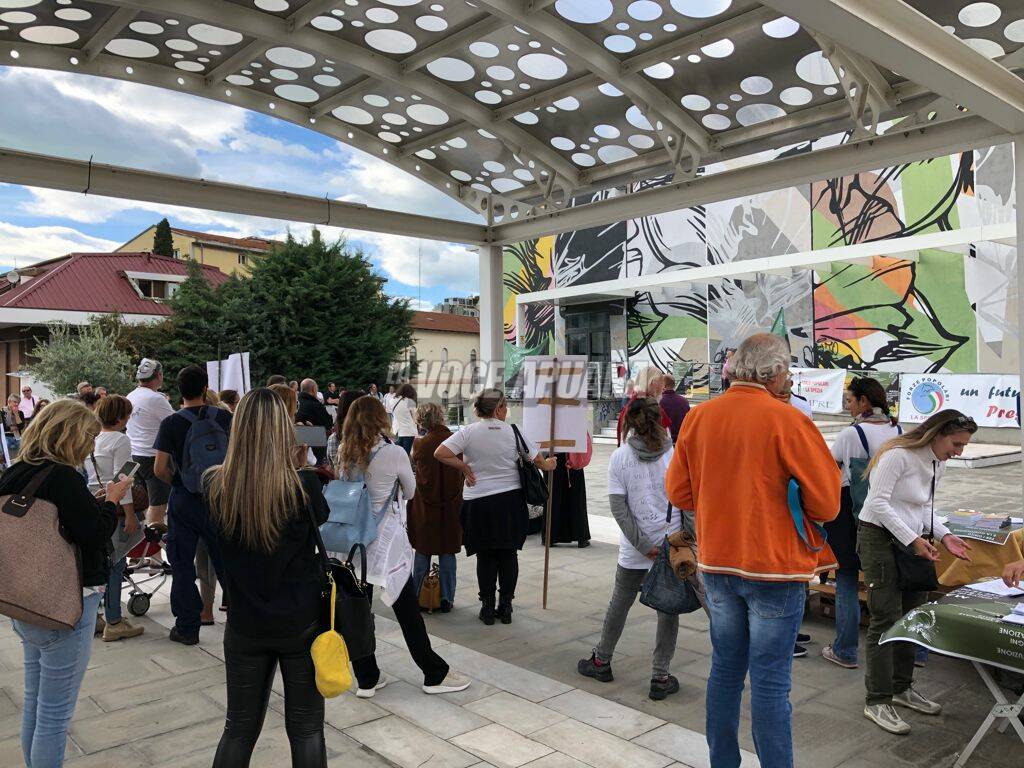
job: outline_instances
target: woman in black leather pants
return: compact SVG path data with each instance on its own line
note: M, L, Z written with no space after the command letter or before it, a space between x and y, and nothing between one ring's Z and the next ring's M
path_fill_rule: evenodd
M259 388L243 397L235 413L225 462L208 473L206 493L222 556L226 591L230 598L224 643L227 685L227 711L225 728L213 764L215 768L246 768L263 725L276 668L280 666L284 687L285 722L294 768L325 768L324 701L316 687L310 647L320 628L322 572L315 550L313 525L325 522L329 511L316 473L295 470L305 462L306 446L295 446L292 421L281 398L269 389Z

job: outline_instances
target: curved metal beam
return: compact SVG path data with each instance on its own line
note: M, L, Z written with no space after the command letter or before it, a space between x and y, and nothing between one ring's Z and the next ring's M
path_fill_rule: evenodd
M108 54L101 55L91 62L84 61L80 50L18 41L18 43L0 43L0 60L7 66L45 69L84 74L144 84L189 94L237 106L290 122L338 140L402 169L456 200L478 214L486 213L488 195L456 181L441 171L417 158L403 158L398 155L396 148L363 131L335 120L318 122L310 118L308 109L246 87L209 85L202 74L190 73L143 61L130 61ZM12 58L11 51L17 50L18 58Z
M94 0L104 4L193 17L272 44L298 48L340 61L369 75L395 84L435 101L476 127L487 130L496 136L515 154L532 160L558 178L564 186L575 187L579 172L574 165L538 138L515 126L495 120L492 111L481 103L421 72L404 72L401 63L329 34L309 27L291 29L287 20L261 11L221 0Z

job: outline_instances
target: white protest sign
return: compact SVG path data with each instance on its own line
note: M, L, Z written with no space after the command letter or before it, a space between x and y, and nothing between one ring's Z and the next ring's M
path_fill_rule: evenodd
M1019 426L1020 380L1019 375L956 374L901 374L900 421L920 423L941 410L955 409L974 419L979 426L1015 428Z
M842 369L825 369L791 368L791 373L793 380L793 392L807 400L813 412L837 414L843 412L843 400L845 385L846 371Z
M526 437L545 452L551 449L551 428L552 384L554 377L554 360L558 362L557 390L555 400L554 453L585 452L588 420L587 383L587 356L562 356L528 356L523 360L524 382L523 400L524 412L523 430Z
M241 395L247 393L251 388L249 360L249 352L231 354L226 360L206 362L210 388L215 390L232 389L236 391Z

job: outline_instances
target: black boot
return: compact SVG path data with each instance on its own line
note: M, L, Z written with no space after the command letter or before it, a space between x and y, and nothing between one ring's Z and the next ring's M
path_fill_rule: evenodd
M512 620L512 596L505 597L503 594L500 599L496 614L503 624L510 624Z
M489 626L494 624L496 616L495 607L495 603L493 599L482 599L482 606L479 613L479 618L484 624Z

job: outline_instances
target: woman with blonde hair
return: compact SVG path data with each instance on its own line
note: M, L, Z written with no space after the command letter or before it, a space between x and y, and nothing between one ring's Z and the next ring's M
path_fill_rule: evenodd
M514 428L507 422L508 404L502 389L490 388L482 391L473 402L478 421L461 428L438 447L434 455L442 463L459 470L466 479L460 516L466 553L477 558L477 576L481 608L478 618L489 627L499 618L503 624L511 623L514 594L518 580L518 552L525 543L528 514L519 474L517 460L520 450ZM556 467L556 458L547 459L524 437L526 460L549 472ZM495 598L500 581L500 600L496 608Z
M370 496L372 513L376 515L392 514L396 503L400 514L403 507L397 490L407 499L415 495L416 483L408 454L388 438L390 423L387 412L376 397L370 395L354 400L346 415L338 461L341 472L351 475L354 468L362 471ZM411 656L424 675L422 688L425 693L436 694L460 691L471 685L469 679L457 673L432 649L421 614L411 572L406 572L403 585L397 595L390 592L384 580L369 576L370 583L385 589L384 602L391 605ZM386 685L387 679L378 667L375 655L351 661L358 685L357 697L369 698ZM380 542L378 538L367 547L367 558L373 559L384 554L374 551ZM395 536L407 536L404 524L396 529Z
M410 540L416 553L413 580L418 594L430 567L432 557L436 555L438 559L441 594L440 611L445 614L452 609L456 587L456 555L462 547L462 532L459 516L462 501L463 475L457 469L440 463L434 456L436 450L453 432L447 427L444 413L437 403L426 403L416 409L416 424L423 433L413 444L411 456L417 482L415 496L409 501L408 516L408 528Z
M292 419L280 397L268 388L257 388L242 397L233 420L225 463L208 470L204 478L206 498L217 537L226 589L231 597L224 639L227 686L226 725L213 764L217 768L247 766L264 720L276 668L280 668L284 686L285 724L291 747L292 765L298 768L320 768L327 765L324 735L324 701L317 689L310 647L320 628L324 575L315 551L314 525L325 523L329 511L315 472L297 470L304 460L295 441Z
M131 485L132 479L106 483L103 500L95 498L77 468L85 463L102 428L99 419L81 401L66 399L51 404L26 427L18 459L0 477L0 495L22 494L34 480L39 483L33 497L55 504L60 525L70 541L79 548L83 595L81 618L72 630L49 630L21 620L13 620L13 628L22 641L24 656L24 703L22 711L21 742L25 765L62 766L69 727L89 660L97 613L102 596L98 588L106 584L109 576L107 553L116 524L116 508Z
M968 561L970 546L953 534L934 515L935 490L948 460L960 455L978 428L974 420L951 408L936 413L914 429L883 444L868 465L870 487L858 519L858 551L867 589L870 620L866 641L866 694L864 716L894 735L910 733L910 727L895 710L893 704L928 715L939 715L942 706L913 689L915 646L909 643L887 643L879 646L879 640L903 615L927 601L928 591L900 588L895 546L928 561L937 561L940 555L933 541L939 541L954 556Z

